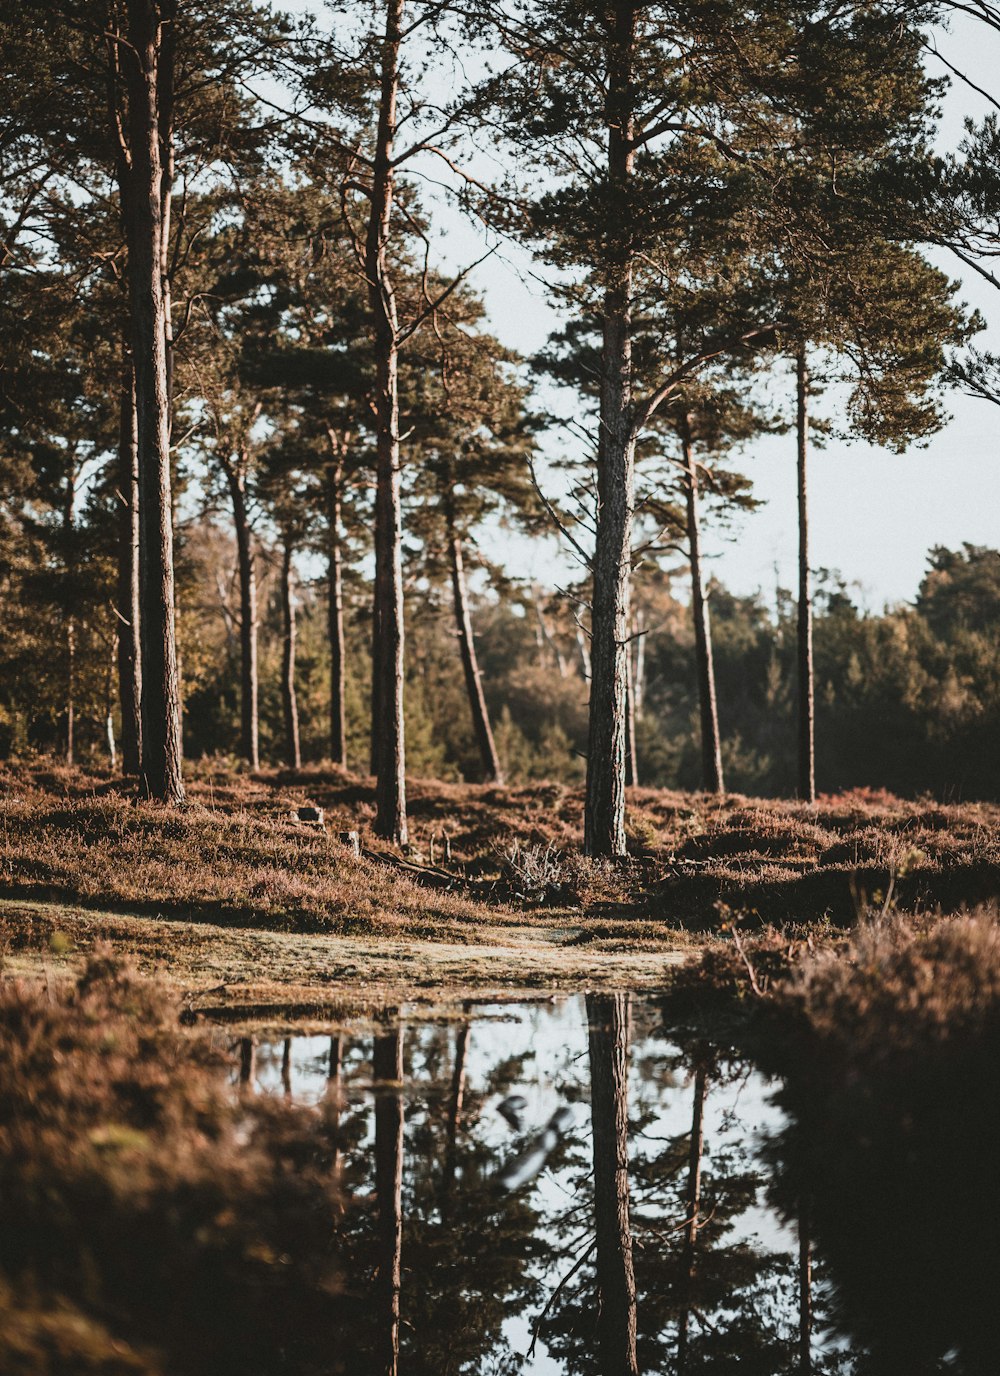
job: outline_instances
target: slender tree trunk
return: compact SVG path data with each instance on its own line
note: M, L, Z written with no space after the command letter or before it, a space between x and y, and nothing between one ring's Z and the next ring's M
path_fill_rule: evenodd
M408 842L405 783L404 681L404 619L402 573L402 536L398 380L398 322L395 296L387 264L394 189L392 157L395 132L404 0L386 0L386 26L382 50L380 106L373 172L371 210L366 247L366 270L370 303L375 322L377 459L376 470L375 571L372 671L373 748L376 779L376 833L400 845Z
M500 784L504 781L482 685L470 614L461 541L449 518L449 543L455 619L467 691L476 739L480 753L485 779Z
M66 723L65 762L69 767L75 763L76 670L76 620L72 607L75 596L75 531L77 474L75 458L71 457L69 470L67 474L63 518L65 597L66 673Z
M701 1202L701 1177L704 1142L704 1110L707 1093L707 1070L703 1064L698 1066L695 1074L686 1204L686 1213L681 1266L681 1284L677 1366L678 1376L683 1376L687 1355L696 1248Z
M177 665L170 454L170 415L165 306L162 287L161 250L163 235L163 167L159 120L165 97L160 70L171 71L176 0L127 0L128 44L121 59L128 93L127 144L128 165L123 197L128 259L130 338L135 374L140 505L140 623L142 674L142 783L147 796L169 802L183 801L180 693Z
M641 608L636 610L633 623L633 629L635 650L634 657L633 688L636 718L642 718L645 699L646 631L644 614Z
M592 660L584 836L584 850L591 856L625 856L625 813L627 733L627 658L631 567L631 539L634 508L634 424L632 394L632 310L633 276L631 248L625 243L609 247L603 313L603 337L597 484L598 504L592 594ZM610 189L625 216L634 156L633 69L636 17L633 0L627 0L614 8L614 32L608 42L608 169ZM627 228L620 230L622 240L627 240Z
M694 455L689 417L682 418L680 430L683 458L687 532L689 545L699 698L703 785L706 790L721 796L724 792L724 783L709 609L703 578L699 500L699 481L697 464Z
M346 742L345 654L342 529L342 497L343 463L339 456L328 464L326 472L328 621L328 633L330 660L330 750L332 763L343 768L347 765Z
M805 344L798 348L796 360L797 396L797 461L798 485L799 566L798 631L797 648L798 670L798 796L811 803L815 801L815 715L812 598L809 546L808 491L807 479L809 378Z
M625 656L626 679L627 742L626 757L626 786L637 786L639 781L637 755L635 695L631 653L629 649Z
M295 678L296 660L296 610L294 601L292 551L291 544L286 542L283 551L281 589L283 625L282 695L287 755L287 761L291 768L298 770L301 766L301 754Z
M241 754L255 771L259 768L259 713L258 626L256 564L245 493L245 464L236 465L227 460L224 465L231 497L237 546L240 593L241 701Z
M630 996L626 994L602 995L587 995L592 1113L598 1309L598 1338L603 1376L635 1376L638 1370L636 1352L636 1296L630 1223L628 1165L628 1110L627 1093L629 1050Z
M118 679L122 729L122 768L125 775L138 776L141 762L141 709L142 681L139 639L140 613L139 588L139 489L138 444L134 376L127 348L124 352L120 405L119 438L118 622Z
M375 1132L376 1193L378 1205L378 1256L377 1371L380 1376L396 1376L398 1368L401 1274L403 1139L404 1120L401 1087L403 1075L401 1031L397 1030L389 1035L376 1037L374 1045L373 1072L376 1083Z

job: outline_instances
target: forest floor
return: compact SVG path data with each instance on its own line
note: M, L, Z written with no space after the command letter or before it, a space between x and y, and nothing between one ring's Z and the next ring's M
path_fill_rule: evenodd
M374 838L372 781L331 770L248 773L206 763L191 772L185 808L137 807L133 792L110 775L47 765L0 770L0 950L11 973L75 974L94 945L101 942L164 974L197 1010L217 1020L301 1018L326 1023L339 1015L474 993L481 997L573 987L662 988L690 954L728 943L729 932L768 933L772 942L829 939L867 915L913 914L918 920L994 905L1000 893L1000 806L906 801L866 791L822 799L815 805L633 789L627 818L631 859L619 867L580 856L581 790L566 786L475 787L413 780L410 785L411 848L402 856ZM325 829L299 822L294 814L307 804L325 809ZM339 841L348 830L360 833L360 857Z

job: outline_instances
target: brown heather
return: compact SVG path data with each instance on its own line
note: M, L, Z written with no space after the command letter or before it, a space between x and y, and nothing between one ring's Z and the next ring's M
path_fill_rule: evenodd
M268 1373L298 1362L297 1370L330 1369L329 1339L337 1288L331 1247L339 1211L331 1168L333 1139L322 1110L308 1113L271 1100L240 1101L228 1089L218 1050L179 1027L178 1010L156 983L140 978L104 952L92 957L77 985L53 988L0 976L0 1369L12 1376L62 1376L66 1373Z
M208 762L188 772L186 807L138 806L116 778L69 769L16 767L0 773L0 895L304 932L366 933L474 939L474 928L514 909L555 908L577 915L711 931L735 913L756 926L828 920L847 927L871 906L914 912L955 911L992 901L1000 892L1000 805L940 805L863 791L822 799L815 805L644 789L630 789L627 828L632 861L618 872L581 858L583 791L556 783L506 788L409 780L412 865L399 867L398 855L375 837L373 782L330 769L248 774ZM293 823L290 812L306 802L326 808L327 834ZM508 860L516 847L522 860L545 860L553 882L529 883ZM359 830L367 858L355 859L335 840L339 830Z

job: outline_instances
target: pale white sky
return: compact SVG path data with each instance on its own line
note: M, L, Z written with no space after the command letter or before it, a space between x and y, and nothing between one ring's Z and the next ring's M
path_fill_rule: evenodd
M915 596L931 545L1000 544L1000 408L956 393L948 399L953 419L928 445L900 456L859 443L834 442L814 453L811 467L813 568L837 568L855 589L856 596L870 609ZM795 582L796 528L794 437L763 437L745 450L736 465L754 480L755 495L766 504L758 512L740 519L727 537L709 530L705 542L715 575L739 594L764 589L770 602L776 580L790 588ZM472 281L485 298L492 328L504 342L526 354L538 348L559 322L526 254L515 245L506 245L474 273ZM484 551L525 577L553 584L580 577L579 569L555 541L528 541L496 529L483 538ZM981 87L995 88L1000 62L1000 36L960 15L938 39L942 53ZM1000 350L1000 292L980 281L949 254L938 253L933 261L962 283L961 298L982 311L990 326L975 343ZM482 238L477 229L443 208L438 222L445 230L440 243L443 260L454 265L472 261L482 254ZM955 80L946 101L941 146L956 146L965 116L981 117L989 108L986 102ZM292 0L296 9L318 12L322 0ZM930 70L945 74L931 56Z

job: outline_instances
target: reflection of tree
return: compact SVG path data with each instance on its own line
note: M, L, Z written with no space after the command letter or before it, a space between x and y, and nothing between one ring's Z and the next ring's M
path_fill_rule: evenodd
M378 1326L376 1349L379 1373L395 1376L398 1369L401 1277L403 1142L404 1118L401 1088L403 1076L402 1035L398 1027L393 1032L374 1038L373 1074L376 1085L375 1110L375 1174L378 1215L378 1270L376 1283Z
M594 1174L594 1210L598 1304L597 1329L603 1376L633 1376L638 1371L636 1353L636 1294L629 1212L628 1133L629 996L625 994L587 996Z
M704 1111L708 1080L707 1069L703 1059L698 1065L695 1073L686 1201L686 1217L683 1224L683 1246L679 1292L681 1307L678 1324L677 1357L678 1376L683 1376L686 1361L691 1310L691 1293L695 1267L695 1250L700 1219L701 1197L702 1159L704 1147Z

